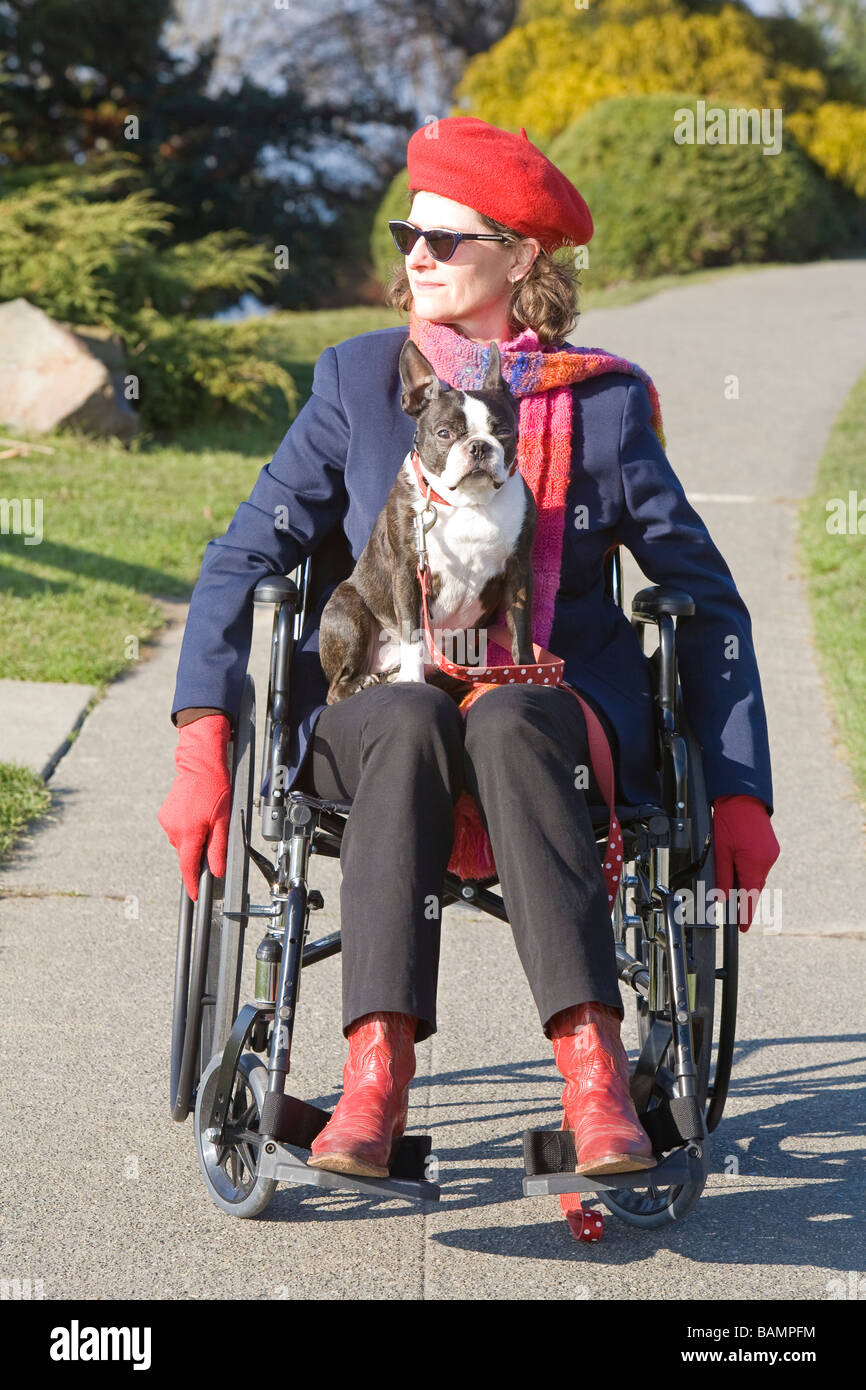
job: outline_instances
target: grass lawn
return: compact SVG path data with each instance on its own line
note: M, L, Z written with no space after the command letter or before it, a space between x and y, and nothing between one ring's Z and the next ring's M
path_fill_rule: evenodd
M827 529L833 515L826 505L833 499L842 499L848 509L849 492L854 492L854 518L857 526L857 503L866 503L866 371L856 383L832 431L820 464L815 489L800 507L799 538L815 622L816 640L824 674L834 703L838 725L862 800L866 803L866 505L859 514L859 530L835 534Z
M37 774L24 767L0 763L0 862L7 856L17 836L29 821L43 814L48 808L51 800L49 790Z

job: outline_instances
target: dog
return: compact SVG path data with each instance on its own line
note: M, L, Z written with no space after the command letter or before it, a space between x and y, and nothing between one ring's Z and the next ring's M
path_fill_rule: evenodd
M338 584L322 609L319 636L320 663L329 683L327 702L329 706L376 683L425 682L437 685L458 699L472 687L425 660L425 641L414 515L423 506L428 484L451 506L437 505L438 518L426 534L430 575L429 619L437 639L444 628L448 635L436 643L455 664L485 666L453 652L453 640L467 641L492 622L503 601L514 664L534 662L531 626L533 583L531 555L538 518L534 495L517 468L517 402L501 375L501 359L497 343L491 343L490 364L481 390L443 389L432 367L410 338L400 352L401 408L417 421L414 445L405 458L385 504L350 577Z

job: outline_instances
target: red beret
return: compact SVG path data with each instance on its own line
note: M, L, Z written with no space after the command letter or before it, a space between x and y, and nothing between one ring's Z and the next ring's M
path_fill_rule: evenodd
M408 143L407 160L410 188L453 199L528 236L537 238L548 253L564 245L586 245L594 232L590 210L576 187L529 140L523 127L518 136L473 117L452 117L438 120L415 130Z

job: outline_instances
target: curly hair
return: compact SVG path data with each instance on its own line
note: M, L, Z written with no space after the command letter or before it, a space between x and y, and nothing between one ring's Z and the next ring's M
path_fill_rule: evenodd
M579 301L580 282L573 249L567 249L567 258L557 258L541 249L528 273L511 286L509 319L513 335L526 326L534 329L542 343L561 345L576 325L580 314ZM385 293L386 303L399 311L408 313L412 307L413 298L405 265L405 258L401 258L393 267ZM477 214L485 228L506 236L510 245L526 239L523 234L481 213ZM409 208L416 194L422 190L409 189Z

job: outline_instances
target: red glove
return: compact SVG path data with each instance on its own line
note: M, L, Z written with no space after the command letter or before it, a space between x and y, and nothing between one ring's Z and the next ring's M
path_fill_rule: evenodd
M214 714L197 719L181 727L175 754L177 773L169 793L158 813L158 820L178 854L181 874L189 896L194 902L197 898L202 853L207 841L207 862L212 875L218 879L225 874L231 795L231 785L227 762L227 747L231 734L230 721L225 714Z
M763 889L769 872L779 855L780 850L765 803L751 795L726 795L713 800L713 832L715 852L716 885L726 896L734 885L733 879L736 872L737 887L747 891ZM747 921L739 923L740 932L747 932L752 921L754 902L746 898Z

